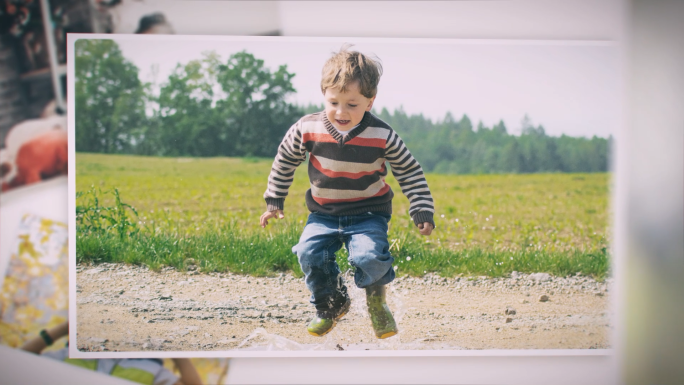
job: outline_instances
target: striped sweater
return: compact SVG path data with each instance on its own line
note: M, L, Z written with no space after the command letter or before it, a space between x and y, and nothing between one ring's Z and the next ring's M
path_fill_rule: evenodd
M309 153L308 173L311 187L306 194L306 204L310 211L333 215L352 215L370 212L381 212L392 213L393 192L385 180L387 174L386 161L391 165L393 174L410 203L409 212L415 224L426 222L433 224L434 204L422 168L408 150L401 139L391 127L367 111L360 124L346 135L339 134L323 112L306 115L289 129L280 145L269 176L267 189L264 195L269 211L283 209L285 198L292 183L296 167L306 160L306 153Z

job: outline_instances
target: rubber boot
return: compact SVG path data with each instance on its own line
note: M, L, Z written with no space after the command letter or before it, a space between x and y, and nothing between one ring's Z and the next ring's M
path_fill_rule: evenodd
M323 336L332 330L336 326L336 321L340 319L349 311L351 302L348 298L343 306L339 309L331 313L329 312L317 312L317 316L312 319L307 328L307 331L314 336Z
M374 331L378 339L384 339L396 335L398 332L398 328L390 310L386 303L386 290L384 285L366 287L366 296L368 309Z

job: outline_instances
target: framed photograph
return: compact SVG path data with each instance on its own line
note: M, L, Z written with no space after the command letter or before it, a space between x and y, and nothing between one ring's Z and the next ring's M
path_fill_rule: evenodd
M611 42L352 38L322 38L68 34L69 163L70 325L71 357L321 357L466 355L610 355L611 347L613 274L611 270L609 209L610 155L618 114L619 49ZM308 247L326 231L325 240Z

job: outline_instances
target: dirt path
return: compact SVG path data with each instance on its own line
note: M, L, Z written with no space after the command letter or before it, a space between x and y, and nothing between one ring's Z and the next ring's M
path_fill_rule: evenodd
M388 300L400 327L400 335L384 340L374 338L366 311L364 292L351 285L352 309L325 338L307 335L305 327L315 311L308 301L309 293L301 279L285 274L275 278L258 278L227 274L180 273L169 267L158 273L143 268L114 264L102 264L94 266L77 266L77 340L79 349L87 351L188 351L246 349L334 349L343 350L366 349L584 349L607 348L610 331L608 301L610 281L600 282L581 276L566 278L551 277L546 274L514 275L510 278L493 279L473 277L443 278L436 276L397 279L391 284ZM548 301L540 302L541 295L548 295Z

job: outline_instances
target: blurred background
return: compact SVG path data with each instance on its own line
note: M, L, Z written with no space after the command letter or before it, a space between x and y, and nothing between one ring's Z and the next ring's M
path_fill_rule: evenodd
M49 242L38 248L49 270L24 275L23 287L6 285L8 272L29 267L11 261L21 244L16 241L31 233L44 220L67 222L65 84L66 32L314 36L611 41L617 43L621 53L617 103L621 108L621 119L614 134L613 225L615 275L621 290L614 306L619 315L614 336L614 356L522 356L512 360L496 356L351 359L317 359L315 365L294 359L232 359L218 359L192 360L206 383L343 382L337 377L324 377L324 373L354 366L354 373L345 382L465 383L681 383L684 377L681 355L684 344L684 332L679 321L684 313L678 293L683 292L684 254L684 157L683 153L684 49L679 37L684 35L684 2L673 0L641 1L571 1L365 2L295 2L80 0L1 0L0 7L0 133L3 193L0 197L0 277L4 294L1 344L15 346L66 317L66 259L64 231L57 225L51 227ZM11 323L7 319L9 303L27 309L24 313L13 311ZM21 291L35 294L17 302L14 295ZM3 365L3 374L17 375L21 372ZM389 365L397 369L389 373L374 368ZM28 313L36 323L22 322ZM12 340L6 335L23 336Z

